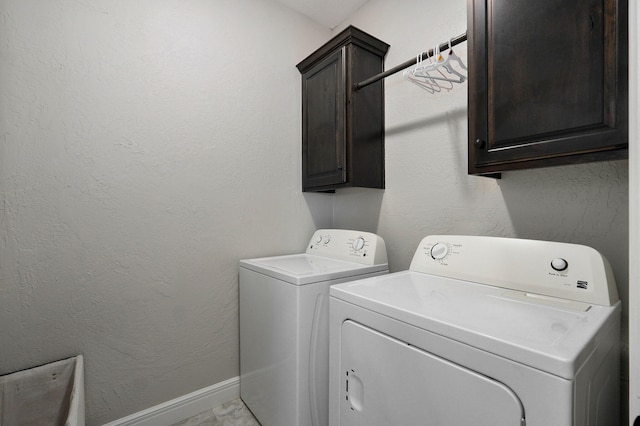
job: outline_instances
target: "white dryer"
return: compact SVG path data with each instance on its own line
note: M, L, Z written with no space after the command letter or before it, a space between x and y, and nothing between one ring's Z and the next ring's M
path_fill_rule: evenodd
M305 253L240 261L239 276L240 343L240 388L241 398L263 426L326 426L328 422L329 289L331 285L357 279L375 276L388 272L386 247L383 239L372 233L345 230L325 229L314 232Z
M334 286L330 290L330 426L444 425L509 426L598 426L619 424L619 338L621 306L609 264L598 252L586 246L529 240L462 236L429 236L422 240L411 263L410 270Z

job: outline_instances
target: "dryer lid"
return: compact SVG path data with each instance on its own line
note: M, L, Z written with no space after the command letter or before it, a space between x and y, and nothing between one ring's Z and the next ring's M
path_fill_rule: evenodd
M571 301L564 307L533 298L527 299L522 292L411 271L405 271L342 284L330 288L331 297L336 298L417 327L561 377L572 379L582 364L607 333L611 334L619 319L620 302L610 306L575 304Z
M240 260L240 267L244 268L297 285L301 285L360 276L387 270L387 264L373 265L368 265L308 254L288 255L245 260Z

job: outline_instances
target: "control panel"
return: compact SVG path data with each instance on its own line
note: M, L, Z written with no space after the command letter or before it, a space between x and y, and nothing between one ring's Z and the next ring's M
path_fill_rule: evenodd
M315 232L310 241L307 247L306 253L369 265L387 264L387 256L386 247L383 239L379 236L373 233L350 230L332 229L322 229Z
M470 281L522 292L527 294L609 306L619 301L614 277L608 262L600 253L590 247L576 244L507 238L446 235L435 235L423 238L413 258L410 270L446 277Z

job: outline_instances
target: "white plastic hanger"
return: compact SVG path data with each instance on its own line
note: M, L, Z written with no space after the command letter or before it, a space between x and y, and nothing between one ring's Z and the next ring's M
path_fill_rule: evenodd
M466 68L458 56L454 54L450 46L450 53L445 59L440 52L439 46L435 46L433 50L433 55L434 61L431 61L429 65L421 67L417 67L414 73L414 76L434 80L446 81L452 83L461 83L465 81L466 77L458 72L451 66L450 62L452 59L460 63L466 70ZM444 68L449 74L457 77L453 78L445 76L440 70L440 67ZM436 70L440 75L435 75Z
M434 88L435 92L439 92L443 89L449 91L453 88L453 86L450 81L448 85L441 83L449 81L437 66L437 57L434 55L426 58L426 64L422 57L422 53L420 56L421 59L419 64L413 71L413 77ZM436 58L436 62L434 62L434 57Z
M415 76L416 70L424 67L423 59L422 54L416 55L416 62L417 66L412 70L405 70L403 73L404 78L414 84L432 94L441 91L440 86L431 83L422 78Z
M405 79L432 94L441 91L441 87L437 85L434 85L425 81L425 80L421 78L417 78L413 76L412 71L406 70L402 73Z
M424 59L422 53L416 56L416 66L412 71L405 70L403 74L404 78L421 88L432 94L439 92L443 90L450 91L453 87L453 83L463 83L467 78L464 72L468 70L467 67L459 56L455 54L452 48L452 38L449 42L448 54L445 57L440 51L440 46L436 45L432 51L432 55L427 55Z
M451 38L449 41L449 50L448 54L446 58L441 66L443 67L451 74L457 75L460 78L459 83L464 82L467 78L467 76L460 73L452 66L452 62L456 62L460 68L466 71L468 70L466 66L460 57L454 53L451 43Z

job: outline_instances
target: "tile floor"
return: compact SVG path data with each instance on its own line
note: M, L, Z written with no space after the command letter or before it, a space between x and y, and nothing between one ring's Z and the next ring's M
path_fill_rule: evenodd
M172 426L260 426L260 425L242 401L238 398L223 405L199 414L195 416L175 424Z

